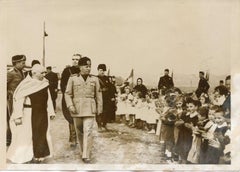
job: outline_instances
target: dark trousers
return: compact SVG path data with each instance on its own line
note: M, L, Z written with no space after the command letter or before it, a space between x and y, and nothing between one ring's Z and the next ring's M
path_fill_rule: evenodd
M68 109L66 104L65 99L64 93L63 92L62 103L62 111L65 118L68 121L69 125L69 142L71 142L75 143L76 141L76 132L74 126L73 118L72 118L70 113Z
M6 133L7 139L6 137L7 141L7 146L9 146L11 144L12 136L9 123L10 118L10 114L7 108L7 126Z
M53 103L54 110L56 111L56 103L57 95L57 91L56 93L54 89L50 89L51 98Z
M101 114L96 116L96 121L99 128L104 127L106 127L107 121L107 117L106 113Z
M70 113L67 107L64 94L63 92L62 101L62 111L65 118L67 120L69 124L73 124L73 118L72 118Z

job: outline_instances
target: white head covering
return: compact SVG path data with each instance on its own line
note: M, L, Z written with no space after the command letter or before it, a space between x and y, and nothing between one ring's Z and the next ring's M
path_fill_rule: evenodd
M32 73L41 72L45 71L45 69L42 65L38 64L34 64L36 65L33 65L32 69Z

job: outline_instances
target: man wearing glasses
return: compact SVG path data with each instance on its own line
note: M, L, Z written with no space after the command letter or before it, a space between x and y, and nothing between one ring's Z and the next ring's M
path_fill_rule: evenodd
M62 93L62 111L65 118L68 122L69 124L69 140L71 148L76 146L77 142L76 132L74 127L73 118L72 118L70 113L66 105L65 98L65 96L64 96L67 84L70 77L75 75L79 74L80 70L78 64L79 59L83 56L79 54L74 54L72 57L72 66L67 66L62 73L61 77L61 81L60 85Z

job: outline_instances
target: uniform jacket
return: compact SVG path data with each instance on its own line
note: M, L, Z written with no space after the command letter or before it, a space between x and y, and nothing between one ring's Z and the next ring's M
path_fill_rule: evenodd
M11 94L12 96L15 90L18 85L24 78L23 72L15 68L13 68L13 69L7 72L7 92Z
M10 115L12 112L12 102L13 104L12 100L13 94L15 90L19 84L24 78L23 72L15 68L11 69L11 70L7 72L7 101L8 99L7 103L9 112Z
M81 70L77 67L71 66L73 67L69 67L65 68L63 72L62 73L61 77L61 81L60 85L62 93L65 93L66 87L70 76L72 76L78 74L80 71Z
M98 76L100 84L100 86L103 96L103 98L108 98L109 97L108 93L109 93L110 86L110 82L108 77L104 75L105 76Z
M196 91L197 98L198 96L199 98L202 93L207 93L209 88L210 88L210 87L206 79L205 78L201 78L199 81L198 87Z
M100 84L98 78L93 76L89 75L85 81L81 75L76 75L71 77L70 76L65 93L65 97L66 103L68 108L73 105L75 108L77 112L76 114L71 114L73 118L74 117L78 117L95 116L95 114L99 114L102 113L103 107L102 97L102 93L100 89Z
M167 89L169 89L173 87L174 85L173 81L171 77L167 75L160 77L160 79L158 85L158 89L164 89L164 87Z
M46 74L45 78L49 81L49 86L50 90L53 89L54 90L58 88L58 78L57 74L53 72L48 72L50 73Z

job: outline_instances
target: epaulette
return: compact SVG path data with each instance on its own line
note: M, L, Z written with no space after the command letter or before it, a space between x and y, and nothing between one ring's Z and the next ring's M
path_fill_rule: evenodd
M99 77L97 75L89 74L90 77Z
M14 68L11 68L6 71L10 72L14 71Z

